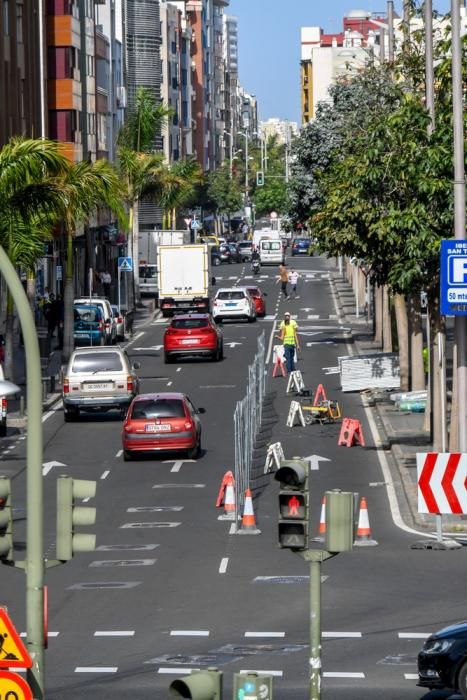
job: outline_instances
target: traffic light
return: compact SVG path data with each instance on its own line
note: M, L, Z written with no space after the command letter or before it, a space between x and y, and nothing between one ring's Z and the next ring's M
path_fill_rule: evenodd
M169 688L170 696L177 698L184 698L194 700L222 700L222 673L212 667L205 671L193 670L190 675L182 679L177 679L172 682Z
M92 507L75 506L74 502L76 498L93 498L96 493L96 481L73 479L67 476L62 476L57 479L57 534L56 555L58 560L67 561L71 559L75 552L93 551L95 547L96 536L92 534L74 533L74 526L94 525L96 518L96 509Z
M303 550L308 548L308 504L309 500L308 489L308 464L306 460L296 458L291 460L282 460L281 465L275 474L275 480L280 482L279 501L278 542L280 547L296 550Z
M354 493L348 492L342 492L338 490L334 490L325 492L326 500L326 523L325 546L326 550L333 553L352 550L354 537Z
M10 479L2 476L0 479L0 559L6 562L13 561L13 523L11 497L11 483Z
M264 181L264 172L262 171L257 171L256 176L256 185L259 186L264 186L265 182Z
M234 676L234 687L233 698L236 700L245 698L255 698L268 700L272 700L272 676L259 676L255 673L241 674L237 672Z

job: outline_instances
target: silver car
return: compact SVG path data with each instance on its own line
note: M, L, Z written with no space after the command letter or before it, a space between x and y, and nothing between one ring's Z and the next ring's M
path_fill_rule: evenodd
M111 305L113 318L116 325L116 335L117 341L121 341L125 340L125 322L123 313L119 309L117 305Z
M132 400L139 392L139 381L135 371L141 367L139 363L131 363L127 353L120 347L83 347L75 349L70 358L63 380L62 396L65 422L69 422L78 418L81 412L109 411L114 408L124 414Z

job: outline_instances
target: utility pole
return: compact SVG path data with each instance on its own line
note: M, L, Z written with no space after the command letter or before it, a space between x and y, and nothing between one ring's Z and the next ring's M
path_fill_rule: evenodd
M290 136L290 125L287 121L286 132L285 157L285 180L288 184L290 175L289 168L289 158Z
M394 60L394 4L393 0L387 0L388 31L388 59L391 64Z
M380 38L380 64L383 65L385 61L385 31L384 27L381 27L380 30L379 34Z
M456 240L465 240L465 229L466 223L465 208L466 204L465 191L463 108L462 59L462 49L460 31L460 0L451 0L452 44L452 71L454 158L454 231ZM457 387L459 431L459 449L461 453L467 452L467 317L461 316L455 316L455 333L457 349Z

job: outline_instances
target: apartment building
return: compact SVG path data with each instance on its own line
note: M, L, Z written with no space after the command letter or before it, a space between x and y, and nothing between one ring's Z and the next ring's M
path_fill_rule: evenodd
M260 132L263 138L267 140L276 136L278 144L289 144L293 138L298 135L298 123L286 120L282 120L277 118L269 118L268 120L260 122Z

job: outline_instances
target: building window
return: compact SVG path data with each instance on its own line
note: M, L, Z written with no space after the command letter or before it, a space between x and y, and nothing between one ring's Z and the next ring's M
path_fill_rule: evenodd
M71 47L48 47L48 74L51 79L71 79L74 77L75 59L75 50Z
M48 15L73 15L73 4L72 0L48 0Z
M50 137L55 140L70 142L74 142L77 121L76 116L76 112L71 110L57 110L49 112L49 125Z
M3 27L4 35L8 36L10 32L9 31L9 0L3 0Z
M16 38L18 43L23 43L23 5L17 2L16 9Z

